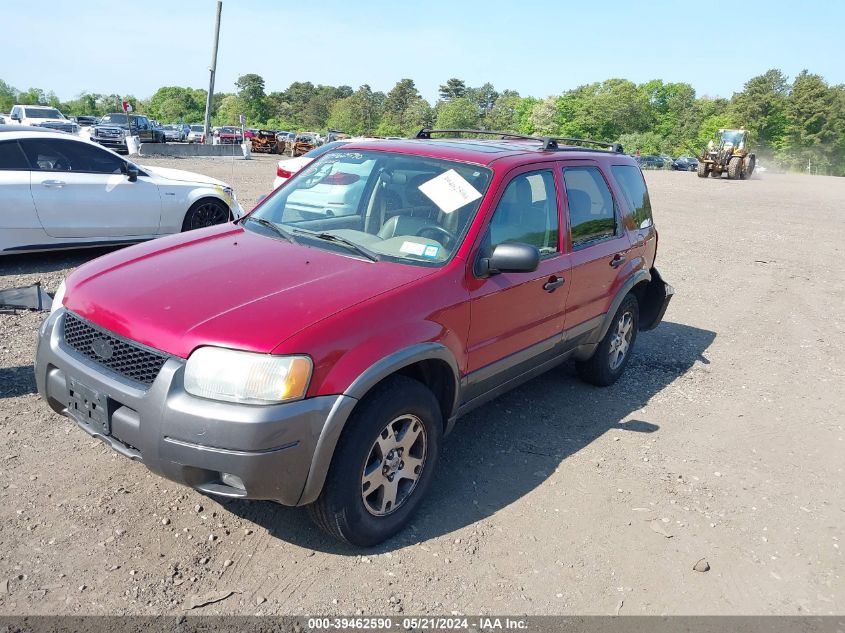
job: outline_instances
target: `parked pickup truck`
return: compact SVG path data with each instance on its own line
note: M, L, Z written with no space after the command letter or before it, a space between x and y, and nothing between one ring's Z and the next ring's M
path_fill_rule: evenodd
M111 113L102 117L99 123L91 128L90 136L91 140L120 153L127 153L126 138L130 134L138 136L141 143L156 143L165 142L164 130L154 127L148 118L142 115L118 113Z
M75 134L79 131L79 126L74 122L67 118L57 109L49 106L27 105L14 105L11 110L7 123L48 128L48 129Z
M617 145L601 151L550 138L438 139L436 131L424 130L413 140L352 141L312 161L240 220L118 250L77 268L62 284L41 330L34 364L38 389L45 402L120 454L145 464L151 471L211 495L266 500L307 508L324 531L357 546L371 546L405 527L431 487L444 437L463 414L570 358L585 381L607 387L619 379L633 354L639 333L657 327L674 292L655 268L657 237L646 185L637 163ZM311 190L362 182L342 203L355 212L335 215L323 206L332 196L308 197ZM84 477L70 452L62 467L69 476Z

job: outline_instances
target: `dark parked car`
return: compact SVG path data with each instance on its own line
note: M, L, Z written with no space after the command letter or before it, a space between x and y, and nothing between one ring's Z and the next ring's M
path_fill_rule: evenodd
M406 526L432 486L444 438L463 414L570 358L586 382L605 387L619 379L633 354L638 334L659 325L673 292L654 267L658 240L643 174L618 145L608 152L564 145L565 139L433 139L426 129L413 140L351 142L314 160L241 220L118 250L83 265L67 276L41 329L35 359L36 383L44 403L122 455L171 480L226 498L270 500L293 506L308 506L317 525L335 537L362 547L377 544ZM85 487L86 475L74 451L67 451L61 470ZM342 188L348 213L336 214L325 208L331 187ZM513 433L532 437L528 421ZM126 479L142 476L134 467L123 472ZM606 407L601 398L590 395L591 406ZM626 398L629 384L613 397Z
M664 169L666 166L663 158L656 155L642 155L636 159L642 169Z
M698 162L697 158L690 156L683 156L674 160L672 164L672 169L682 171L696 171L698 167Z

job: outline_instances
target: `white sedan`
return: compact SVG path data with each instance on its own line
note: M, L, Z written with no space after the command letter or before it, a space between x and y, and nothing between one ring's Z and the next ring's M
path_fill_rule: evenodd
M277 189L295 174L300 171L317 158L330 151L345 144L349 143L354 139L345 139L327 143L297 157L278 161L276 178L274 179L273 190Z
M128 244L169 234L225 222L244 214L230 187L221 181L191 172L157 167L138 166L115 153L92 142L65 134L15 126L0 126L0 255L5 254L93 246Z

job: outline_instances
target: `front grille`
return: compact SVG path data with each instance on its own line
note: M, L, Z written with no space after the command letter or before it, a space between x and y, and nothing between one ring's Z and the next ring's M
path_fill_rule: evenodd
M67 345L82 355L120 375L148 386L152 384L168 357L166 354L146 347L113 334L93 325L71 313L66 313L64 321L64 340Z

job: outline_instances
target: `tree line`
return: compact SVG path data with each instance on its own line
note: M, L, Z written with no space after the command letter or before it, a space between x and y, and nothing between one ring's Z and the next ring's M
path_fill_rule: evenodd
M367 83L359 87L319 85L296 81L283 91L268 92L263 77L246 73L235 82L236 92L214 94L212 116L215 125L235 125L243 113L249 126L298 131L336 129L355 135L408 136L427 126L442 128L477 128L621 142L629 153L638 148L642 154L697 154L721 127L744 127L750 130L754 149L762 160L786 169L844 176L845 172L845 85L829 85L822 77L805 70L791 80L781 70L772 69L747 81L742 90L728 99L699 96L690 84L654 80L638 84L625 79L611 79L581 86L543 99L521 95L513 90L498 91L489 82L475 88L454 77L439 87L439 98L433 105L421 96L412 79L400 79L389 92L374 91ZM13 103L53 105L68 115L100 115L117 110L125 99L137 110L163 122L200 122L204 118L206 90L173 86L159 88L149 99L85 93L70 101L61 102L54 93L35 88L19 92L0 79L0 111L7 111Z

